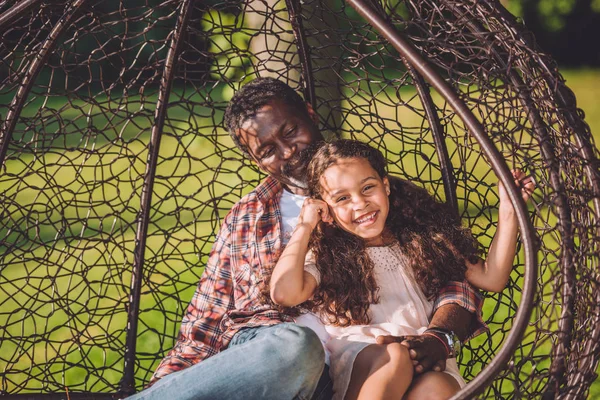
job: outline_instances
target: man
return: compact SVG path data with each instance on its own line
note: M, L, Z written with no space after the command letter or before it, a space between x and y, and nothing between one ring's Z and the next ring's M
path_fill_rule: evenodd
M160 363L151 381L153 386L133 398L208 399L256 398L261 399L330 398L331 390L322 343L315 331L319 331L319 322L303 315L296 320L265 300L265 278L269 277L293 229L305 195L304 177L309 146L323 140L317 125L318 118L311 106L304 103L300 96L284 83L270 78L259 78L245 86L234 95L225 114L225 124L237 146L269 175L261 184L237 203L226 217L218 235L196 292L183 319L177 344ZM481 322L472 313L479 315L480 301L468 284L454 282L439 296L430 327L438 328L439 337L428 335L401 338L391 337L380 338L381 342L402 341L409 348L418 374L433 369L442 370L450 351L443 341L448 341L454 332L462 341L473 331L482 329Z

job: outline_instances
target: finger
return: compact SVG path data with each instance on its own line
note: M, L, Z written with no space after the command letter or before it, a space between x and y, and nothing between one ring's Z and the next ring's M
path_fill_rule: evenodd
M522 193L528 198L533 194L536 188L535 184L534 184L531 182L529 182L522 186L521 189Z
M324 222L331 222L332 220L332 218L329 212L328 207L321 212L321 218L323 221Z
M429 371L432 369L433 365L433 361L429 358L424 358L426 359L419 360L419 364L415 368L416 371L420 373L424 372Z
M403 342L405 337L403 336L382 335L376 338L376 343L379 344L387 344L392 343Z
M411 359L417 361L417 363L418 363L419 355L416 350L412 349L409 350L409 354L411 358Z
M446 367L446 361L444 360L438 360L434 365L433 370L439 372L441 372L445 371Z
M535 184L532 178L530 177L526 177L518 181L519 183L519 187L531 186L535 186Z
M409 354L412 360L421 360L428 356L426 352L424 351L420 351L419 349L415 348L409 348ZM406 342L401 343L402 344Z
M417 337L410 335L408 336L403 336L403 340L400 343L409 349L417 348L421 345L421 341L417 339Z
M529 196L533 194L535 190L535 186L531 185L533 186L529 186L522 188L522 192L527 194Z
M522 185L521 188L522 191L531 192L533 192L534 191L536 186L532 183L527 183L529 184Z

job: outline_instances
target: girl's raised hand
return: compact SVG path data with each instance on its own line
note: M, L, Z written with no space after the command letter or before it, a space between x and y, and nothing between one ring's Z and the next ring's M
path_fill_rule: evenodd
M532 176L528 175L520 169L511 170L512 175L515 181L516 186L520 189L522 198L526 202L529 200L536 186L535 182ZM500 206L512 207L508 193L505 188L501 181L498 182L499 192Z
M320 220L321 221L328 223L334 221L329 212L329 208L326 202L316 199L308 198L304 201L298 220L298 225L303 224L308 224L313 230Z

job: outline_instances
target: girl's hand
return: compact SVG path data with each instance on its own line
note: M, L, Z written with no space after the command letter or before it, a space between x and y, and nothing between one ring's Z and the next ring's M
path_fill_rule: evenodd
M398 342L407 347L414 366L414 370L416 374L421 374L432 370L438 372L444 371L446 367L446 360L448 356L447 350L439 340L430 335L414 335L398 336L387 335L383 336L378 336L376 340L377 344L386 344Z
M327 223L334 221L330 214L328 205L324 201L316 199L308 198L304 201L298 220L298 225L303 224L308 224L313 230L320 220Z
M535 182L532 176L525 174L521 169L515 169L511 171L516 186L520 189L522 197L525 203L529 200L536 186ZM508 207L513 208L509 198L508 193L501 181L498 182L499 191L500 207Z

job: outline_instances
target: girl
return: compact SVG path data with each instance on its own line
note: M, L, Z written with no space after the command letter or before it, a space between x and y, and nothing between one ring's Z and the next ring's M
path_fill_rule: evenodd
M413 378L413 363L406 347L398 343L377 344L377 336L393 335L432 334L426 331L436 293L450 281L467 279L471 284L485 290L499 292L506 286L511 270L517 241L517 220L507 194L501 184L498 229L485 261L479 259L479 245L468 229L461 227L459 220L425 191L407 182L387 176L385 159L379 151L361 142L349 140L340 140L320 146L308 167L308 186L312 198L305 201L295 229L273 272L270 283L271 298L277 304L290 307L303 303L321 316L331 337L326 346L329 351L335 398L374 398L414 399L450 397L464 385L455 360L448 358L445 372L431 371ZM533 181L518 170L512 174L521 185L523 198L527 200L534 187ZM449 354L450 349L442 342Z

